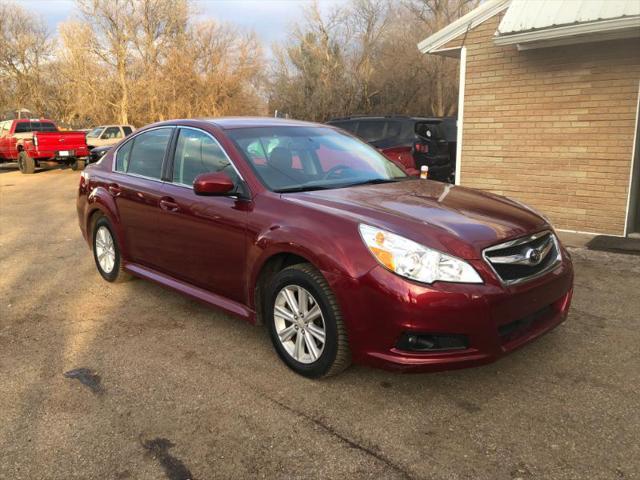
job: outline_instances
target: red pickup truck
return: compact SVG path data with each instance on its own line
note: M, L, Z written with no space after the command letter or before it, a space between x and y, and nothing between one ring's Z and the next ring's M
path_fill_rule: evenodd
M17 161L20 171L25 174L34 173L35 168L63 164L69 165L75 170L84 168L89 153L84 132L66 131L59 131L56 125L52 121L44 119L17 119L0 122L0 163Z

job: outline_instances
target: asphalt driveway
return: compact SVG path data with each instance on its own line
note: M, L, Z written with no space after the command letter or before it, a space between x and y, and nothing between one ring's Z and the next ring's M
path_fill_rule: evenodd
M79 174L70 170L55 170L27 176L14 171L0 175L0 479L225 479L230 478L519 479L640 479L640 257L573 249L576 271L574 305L567 322L543 338L495 364L480 368L436 374L401 375L354 366L338 377L323 381L309 381L290 372L278 359L263 328L248 325L146 281L137 280L113 286L101 280L78 228L74 201Z

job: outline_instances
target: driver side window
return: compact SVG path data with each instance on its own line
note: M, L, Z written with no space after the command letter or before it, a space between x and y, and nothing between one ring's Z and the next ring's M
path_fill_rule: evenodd
M235 183L239 179L227 156L216 140L204 132L190 129L181 129L176 146L173 167L173 182L191 187L196 177L202 173L215 172L225 172Z

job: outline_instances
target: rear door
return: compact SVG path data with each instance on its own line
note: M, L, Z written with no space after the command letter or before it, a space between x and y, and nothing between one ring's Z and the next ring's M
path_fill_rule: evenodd
M114 182L107 186L116 203L124 232L124 242L129 257L134 262L161 270L165 264L163 247L160 239L162 232L161 222L163 211L160 207L160 200L163 195L162 174L167 150L176 127L160 127L141 133L119 147L116 154Z
M210 172L225 172L236 184L242 180L230 159L215 137L202 130L189 127L180 127L175 144L172 167L167 175L170 181L166 184L162 201L166 203L159 221L163 227L164 267L173 276L194 285L238 302L244 302L246 298L244 277L246 258L246 227L248 211L251 204L248 200L229 196L197 196L193 190L193 181L199 174Z

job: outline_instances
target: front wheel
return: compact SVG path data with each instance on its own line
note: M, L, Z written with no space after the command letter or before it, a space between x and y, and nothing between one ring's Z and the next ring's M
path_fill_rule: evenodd
M334 295L321 273L310 264L298 264L286 268L274 276L270 285L266 305L267 320L271 338L277 352L286 365L300 375L312 378L326 377L337 374L349 366L351 358L346 331L340 310Z
M25 151L21 151L18 156L18 166L21 173L26 174L33 174L35 171L35 160L28 155Z

